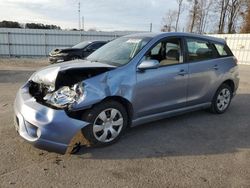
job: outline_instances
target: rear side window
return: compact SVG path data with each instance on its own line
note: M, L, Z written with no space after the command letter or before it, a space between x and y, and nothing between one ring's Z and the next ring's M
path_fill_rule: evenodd
M219 55L219 56L223 57L230 56L232 55L229 49L226 45L220 44L214 44L217 51Z
M188 50L187 55L188 61L199 61L213 59L214 57L213 53L213 49L210 43L207 41L202 40L198 39L187 39L187 46Z

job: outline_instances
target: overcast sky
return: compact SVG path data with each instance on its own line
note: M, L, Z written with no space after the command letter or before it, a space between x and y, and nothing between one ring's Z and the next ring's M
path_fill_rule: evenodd
M153 31L159 31L162 22L162 18L168 10L177 6L174 0L80 0L81 4L81 16L84 16L85 24L85 29L95 28L98 30L140 30L142 31L149 30L149 26L152 21L153 25ZM78 12L77 12L79 0L0 0L0 21L4 20L17 21L21 23L32 22L58 25L62 27L63 29L78 28Z

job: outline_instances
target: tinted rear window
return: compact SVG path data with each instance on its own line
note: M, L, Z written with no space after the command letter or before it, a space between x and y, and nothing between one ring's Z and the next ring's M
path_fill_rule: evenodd
M232 53L227 45L223 44L214 44L217 51L220 57L223 57L232 56Z

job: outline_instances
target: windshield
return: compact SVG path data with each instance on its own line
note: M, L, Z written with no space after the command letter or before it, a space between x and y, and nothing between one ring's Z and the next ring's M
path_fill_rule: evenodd
M150 37L138 38L137 38L122 37L112 41L100 48L89 56L88 55L87 60L99 62L108 64L116 66L121 66L127 64L151 39Z
M81 49L85 47L91 43L92 42L87 41L83 41L85 42L82 42L72 47L72 48L76 48Z

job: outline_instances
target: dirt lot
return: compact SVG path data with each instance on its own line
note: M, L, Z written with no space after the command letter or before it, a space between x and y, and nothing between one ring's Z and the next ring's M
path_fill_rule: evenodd
M10 60L0 60L0 180L0 187L227 187L250 187L250 66L240 66L241 80L238 94L234 99L229 110L223 115L214 115L204 111L200 111L140 126L129 130L117 144L103 148L83 148L78 155L61 155L40 150L33 147L20 138L13 127L13 102L17 90L21 85L32 73L36 69L41 66L47 65L46 60Z

